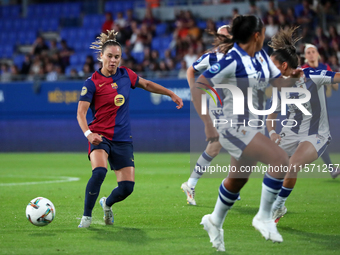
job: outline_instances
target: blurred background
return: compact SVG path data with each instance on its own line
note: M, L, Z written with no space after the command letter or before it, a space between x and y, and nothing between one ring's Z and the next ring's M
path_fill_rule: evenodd
M0 151L86 151L87 143L76 121L76 111L79 94L85 79L101 66L94 51L88 48L100 33L110 29L118 31L118 40L124 48L121 64L133 70L143 78L150 79L176 92L184 101L184 108L178 112L167 97L154 95L139 89L135 90L131 93L130 108L135 151L190 151L190 92L185 78L187 68L205 52L210 49L213 38L204 29L216 30L221 25L229 24L234 17L240 14L254 14L262 18L266 26L266 38L264 47L270 55L270 48L266 45L270 37L277 33L278 29L298 25L300 35L304 37L299 43L297 48L303 65L304 61L303 50L306 43L312 43L317 46L320 54L320 62L328 64L333 71L339 71L340 15L340 1L313 0L294 1L174 0L118 1L61 1L1 0L0 5L0 143ZM340 107L338 103L339 92L334 92L328 101L332 135L334 139L330 147L331 151L340 151L340 134L336 133L336 127L340 125ZM204 143L204 135L199 128Z

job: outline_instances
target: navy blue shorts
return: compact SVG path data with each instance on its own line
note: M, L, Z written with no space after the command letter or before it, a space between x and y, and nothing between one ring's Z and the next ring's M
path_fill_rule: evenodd
M105 150L108 155L108 160L112 171L113 170L119 170L125 167L135 167L134 162L133 148L133 144L130 142L123 142L111 141L102 136L102 140L103 140L98 146L92 145L94 144L89 143L89 151L88 156L90 160L90 153L94 150L98 149L102 149Z

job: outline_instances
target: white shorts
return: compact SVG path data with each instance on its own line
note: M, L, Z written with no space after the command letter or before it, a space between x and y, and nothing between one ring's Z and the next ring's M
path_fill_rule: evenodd
M329 133L328 133L321 135L317 134L311 135L306 135L296 134L295 132L289 131L284 131L280 133L281 137L281 141L279 145L288 155L290 157L294 154L298 146L301 142L308 141L314 146L317 152L319 157L321 156L328 146L331 140L331 137Z
M219 136L219 141L223 148L227 150L229 154L235 158L237 161L241 158L243 151L257 133L261 133L264 134L264 129L256 129L252 127L245 127L241 126L239 127L230 127L226 129L219 131L220 137Z

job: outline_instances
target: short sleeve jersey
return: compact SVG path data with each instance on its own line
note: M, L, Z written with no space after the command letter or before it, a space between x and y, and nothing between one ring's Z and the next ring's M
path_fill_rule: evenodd
M294 105L288 104L288 111L286 117L287 120L294 120L295 125L292 127L284 127L282 131L289 129L295 133L301 135L325 134L329 133L329 126L327 106L325 94L323 89L320 88L324 85L333 83L335 72L324 70L316 70L312 68L303 69L304 76L292 87L297 87L306 89L310 91L311 95L311 100L303 105L312 115L304 115L301 110ZM281 110L281 97L284 96L287 98L301 98L305 97L305 93L288 93L282 96L281 92L278 92L278 105L276 111L278 114ZM289 125L294 124L289 121Z
M270 79L279 77L281 74L278 68L274 64L264 50L255 53L254 57L249 56L239 45L235 43L233 48L220 60L203 73L203 76L208 79L213 86L217 84L227 84L237 86L243 92L245 105L244 106L245 113L241 115L233 115L233 97L231 92L227 89L223 88L223 97L221 97L223 102L223 111L225 116L231 119L233 123L243 123L247 124L249 120L254 119L264 118L264 116L259 117L250 111L247 104L248 98L247 90L250 86L252 90L253 105L256 110L264 110L266 101L265 90L269 83Z
M110 140L115 141L131 142L132 140L129 110L130 88L134 88L138 85L139 77L131 69L124 67L119 67L114 75L107 77L102 74L100 69L94 73L85 82L81 92L80 101L85 101L90 102L90 107L93 114L93 119L89 125L89 129L93 132L101 135Z

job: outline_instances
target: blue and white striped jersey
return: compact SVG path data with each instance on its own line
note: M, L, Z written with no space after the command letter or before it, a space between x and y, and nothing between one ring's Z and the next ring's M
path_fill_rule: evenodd
M311 95L311 100L303 105L312 115L305 115L293 104L287 105L288 109L286 119L291 120L295 120L296 122L291 121L286 124L291 126L297 123L296 127L283 127L282 132L290 130L297 134L305 135L322 134L329 134L329 124L327 106L325 92L322 86L325 85L334 83L333 80L335 72L324 70L316 70L312 68L303 69L304 76L292 87L298 87L306 89L310 91ZM305 97L305 93L286 93L286 98L301 98ZM278 105L275 113L281 112L281 92L278 92Z
M223 89L223 94L220 96L223 102L223 114L234 123L240 123L243 125L247 126L250 119L260 119L264 120L264 116L259 116L252 113L250 111L247 104L248 98L247 91L248 87L252 87L253 107L258 110L264 110L266 102L265 90L269 83L270 79L281 76L281 72L274 64L264 50L255 53L254 57L249 56L244 50L235 43L233 48L217 63L212 66L206 71L203 74L204 77L211 80L212 85L221 84L235 85L243 92L244 98L244 114L240 115L233 115L233 97L229 89Z
M217 51L213 52L207 53L203 55L197 60L193 63L193 67L196 72L203 72L209 68L214 64L221 60L224 55L224 54Z
M193 63L193 67L196 72L203 72L222 59L225 55L225 54L224 54L217 51L213 52L207 53L201 56L197 61ZM214 100L211 100L210 96L208 100L209 104L209 110L214 112L212 113L217 119L220 114L221 111L216 110L221 108L219 101L214 93L212 93L213 96L215 100L216 103L217 101L217 106L215 105ZM220 94L222 94L222 89L216 89L217 93L221 96Z

